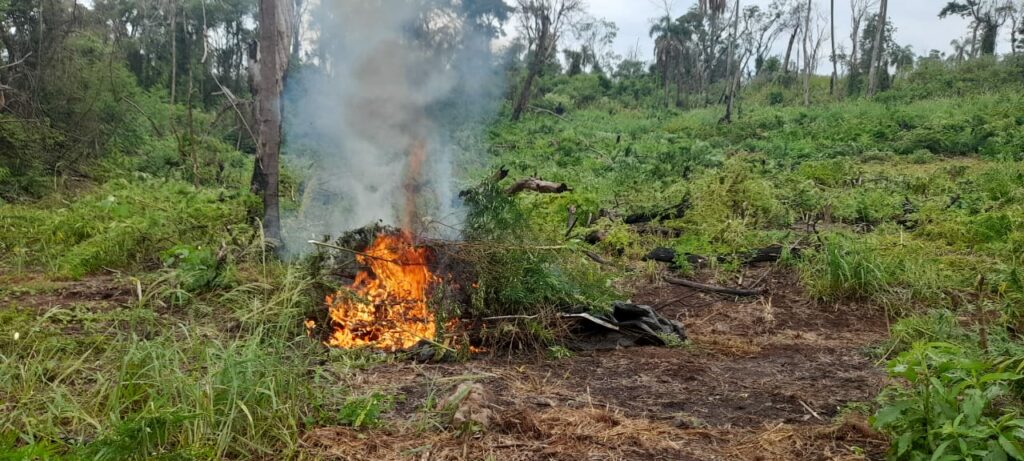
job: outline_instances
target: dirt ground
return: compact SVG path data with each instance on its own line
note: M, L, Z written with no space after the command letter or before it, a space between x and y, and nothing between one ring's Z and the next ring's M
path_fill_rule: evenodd
M675 348L638 348L582 353L559 359L539 357L481 357L464 363L444 364L393 363L358 372L343 383L357 394L378 392L400 396L378 430L357 430L346 427L315 428L302 438L311 455L330 459L373 460L815 460L881 459L888 442L869 428L857 407L872 401L885 382L885 374L866 352L886 339L887 325L881 310L862 306L826 306L807 300L794 275L778 270L764 277L770 293L758 299L738 299L696 292L688 288L669 285L642 286L633 301L654 306L664 316L684 323L692 344ZM453 425L451 412L437 411L437 403L459 389L471 395L460 409L478 424Z
M861 412L884 385L885 374L866 352L885 340L888 328L881 309L852 305L822 305L808 300L794 274L765 267L753 269L750 280L763 279L769 291L764 297L740 299L698 292L667 284L641 285L632 301L653 306L663 316L683 322L691 342L674 348L649 347L578 353L558 360L540 354L507 356L482 355L463 363L421 364L398 360L340 376L339 387L357 395L382 394L398 396L377 429L338 427L311 428L301 437L306 454L315 459L368 460L841 460L882 458L888 442L868 427ZM13 302L25 308L43 309L58 305L85 305L96 311L131 303L137 296L124 281L104 276L74 282L5 278L9 288L0 291L0 305ZM461 388L474 394L464 412L487 425L453 424L451 410L439 410L438 403Z

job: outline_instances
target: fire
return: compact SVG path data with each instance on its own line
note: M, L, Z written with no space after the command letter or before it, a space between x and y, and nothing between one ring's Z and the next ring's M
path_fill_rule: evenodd
M434 340L437 333L436 317L427 305L428 288L437 279L429 269L430 249L413 245L410 235L405 232L379 235L364 253L357 255L357 261L369 267L358 274L350 288L326 297L332 332L325 342L329 346L345 348L371 347L387 351L410 349L422 340Z

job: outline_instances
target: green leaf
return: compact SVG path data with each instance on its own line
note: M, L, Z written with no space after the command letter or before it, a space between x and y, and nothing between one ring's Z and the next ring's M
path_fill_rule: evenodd
M944 458L942 456L946 449L951 442L952 444L952 440L948 440L940 445L933 454L931 461L938 461Z
M1005 451L999 446L997 442L990 440L987 445L987 452L982 459L985 461L1007 461L1008 459Z
M875 413L873 422L876 428L883 428L891 426L895 422L901 419L903 412L903 406L898 404L893 404L881 408Z
M910 447L915 434L911 432L906 432L900 436L897 442L897 456L904 454Z
M1016 373L1002 372L1004 373L991 373L984 375L979 379L979 383L987 383L995 381L1005 381L1021 379L1023 377Z
M1015 459L1020 460L1024 460L1024 453L1019 445L1019 443L1011 440L1000 434L999 439L999 443L1001 447L1005 450L1008 455Z
M987 404L987 401L982 394L982 393L975 389L968 392L962 403L962 410L967 419L969 424L973 425L977 423L982 414L983 411Z

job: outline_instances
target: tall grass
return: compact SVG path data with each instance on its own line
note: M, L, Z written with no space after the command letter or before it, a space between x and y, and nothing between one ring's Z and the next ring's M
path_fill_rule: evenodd
M173 319L139 316L150 321L149 330L161 332L149 339L115 328L110 316L98 316L65 334L52 316L35 317L31 311L8 311L0 328L0 396L4 402L0 417L0 456L20 457L103 459L247 459L260 458L289 459L299 455L299 435L304 425L332 417L333 394L340 392L313 378L320 349L301 334L301 319L309 305L308 280L297 270L271 269L269 283L245 285L213 301L219 310L231 309L235 315L181 323ZM152 307L144 305L132 309L143 313Z
M197 246L214 247L231 238L231 227L245 227L245 213L252 200L250 195L241 191L198 189L184 182L147 180L141 181L118 180L106 184L70 203L58 202L50 204L0 206L0 248L6 254L21 255L17 264L23 268L38 268L61 276L78 277L107 268L126 269L159 266L163 252L183 242Z
M811 293L817 297L828 300L847 298L866 299L889 292L896 277L896 268L882 259L876 249L863 242L837 234L826 238L820 250L813 254L805 266L805 281Z

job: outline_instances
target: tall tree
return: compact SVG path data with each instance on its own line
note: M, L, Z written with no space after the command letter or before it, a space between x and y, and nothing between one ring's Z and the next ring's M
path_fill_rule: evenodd
M807 0L804 24L803 41L804 67L804 78L803 82L804 92L804 105L810 106L810 78L813 71L812 66L812 56L810 48L811 32L811 18L813 7L812 0Z
M1008 18L1010 22L1011 29L1010 33L1011 37L1010 41L1011 55L1016 56L1018 52L1019 44L1018 35L1024 27L1024 4L1019 5L1014 2L1008 2L1004 7L1006 10Z
M777 24L784 14L785 3L781 0L772 1L767 11L755 5L747 8L746 20L750 22L747 28L751 35L751 53L755 60L755 71L757 75L762 72L768 54L773 47L778 37L784 29Z
M792 52L799 33L803 27L803 7L802 2L798 1L788 7L785 16L785 20L783 28L791 31L783 61L783 64L782 73L788 75L792 68L790 65L792 61ZM799 68L798 64L795 68Z
M736 0L734 7L733 16L732 35L730 39L727 60L727 76L730 76L726 106L726 112L720 121L724 123L731 123L733 110L736 87L735 79L731 77L735 58L736 48L739 37L740 1Z
M1007 20L1012 10L1012 4L1008 4L1005 0L964 0L962 1L949 1L939 14L939 18L945 18L951 15L961 16L972 20L973 35L972 42L972 54L979 52L983 55L994 56L997 40L998 30ZM976 41L980 30L981 37L980 44Z
M884 33L887 21L887 8L888 0L881 0L878 14L877 25L872 53L869 72L869 80L867 96L871 97L876 93L878 86L878 68L880 64L882 53Z
M517 17L521 31L528 43L531 56L527 68L527 75L513 108L512 121L518 121L529 104L534 82L541 74L545 65L553 56L559 39L568 27L572 26L579 14L583 12L583 0L517 0Z
M859 93L861 88L860 53L861 49L860 45L861 41L860 33L863 23L874 3L874 0L851 0L850 4L851 10L851 52L847 63L848 67L847 90L847 94L853 95Z
M666 107L671 107L672 102L671 95L671 84L677 80L686 45L692 34L682 21L674 20L666 14L650 28L650 36L655 38L655 68L662 81L664 97Z
M836 50L835 33L835 0L830 0L830 29L831 51L830 58L833 68L830 80L829 91L830 96L835 96L835 88L838 77L838 63Z
M262 222L265 236L276 244L281 245L281 229L279 203L280 148L282 141L281 97L283 92L291 47L289 43L292 37L292 25L291 2L275 0L259 0L259 38L255 59L251 64L251 85L255 100L255 116L258 140L257 153L252 180L252 191L262 197L264 210Z

